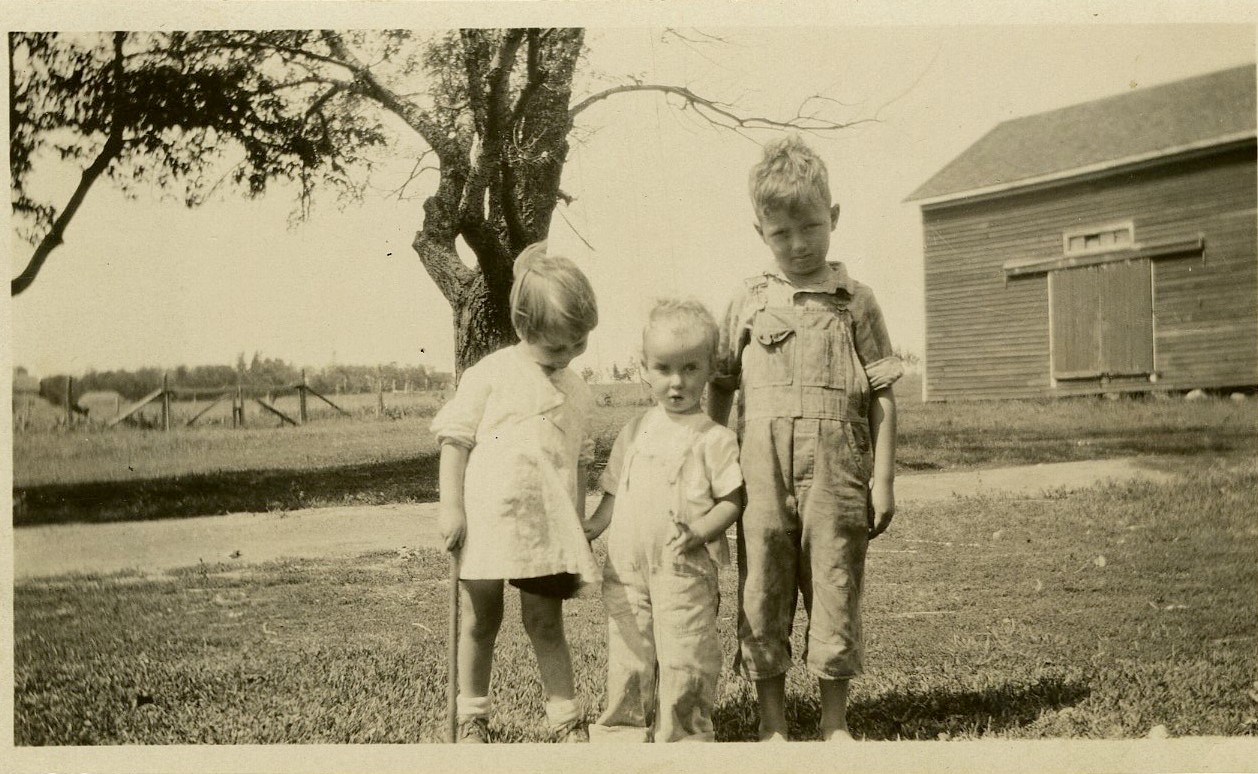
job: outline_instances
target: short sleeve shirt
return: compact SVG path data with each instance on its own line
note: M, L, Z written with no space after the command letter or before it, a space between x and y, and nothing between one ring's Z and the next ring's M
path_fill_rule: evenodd
M743 484L737 438L733 431L713 421L702 413L675 416L657 405L622 429L616 440L600 480L602 490L618 497L610 541L618 541L633 535L648 544L634 547L644 551L659 551L668 533L666 528L673 519L689 524L706 514L718 499L737 491ZM626 457L630 454L658 461L660 466L641 468L659 474L625 479ZM729 564L728 548L723 536L709 543L709 551L719 564ZM622 529L626 520L635 520L635 529Z

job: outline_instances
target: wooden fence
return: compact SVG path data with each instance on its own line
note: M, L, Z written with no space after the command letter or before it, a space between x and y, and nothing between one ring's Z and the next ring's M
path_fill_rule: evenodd
M107 423L107 427L113 427L138 415L144 407L156 401L161 401L161 428L168 432L172 425L171 403L175 397L191 395L195 397L208 394L212 399L209 404L185 422L184 426L191 426L214 407L226 400L231 400L232 427L245 427L245 402L250 399L267 412L279 418L284 423L298 426L308 422L308 397L313 396L324 402L343 415L350 416L349 412L309 386L304 370L300 382L292 385L265 388L239 383L235 385L215 388L186 388L170 385L168 375L163 375L162 386L125 407L119 414ZM298 417L294 419L274 405L273 398L278 394L285 394L294 391L298 397ZM67 385L67 407L74 406L70 393L72 379Z

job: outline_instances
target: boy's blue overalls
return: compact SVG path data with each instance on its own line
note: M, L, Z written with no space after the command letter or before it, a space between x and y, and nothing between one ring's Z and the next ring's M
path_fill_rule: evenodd
M871 393L866 367L900 370L877 305L867 287L850 280L841 264L832 264L832 277L817 290L799 290L775 272L751 277L732 306L723 337L725 364L741 371L722 375L721 386L741 388L741 459L748 500L738 529L739 591L739 651L734 665L751 680L783 676L791 664L790 639L798 589L809 617L804 659L811 674L824 679L847 679L862 672L860 601L868 531L869 485L873 461L868 416Z

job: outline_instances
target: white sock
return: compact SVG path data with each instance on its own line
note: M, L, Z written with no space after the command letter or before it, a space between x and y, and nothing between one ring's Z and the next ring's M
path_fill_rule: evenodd
M545 705L545 711L549 722L552 727L558 727L578 719L580 714L576 701L571 699L547 701Z
M491 699L488 695L480 697L467 697L461 694L456 697L457 716L462 717L488 717L491 707Z

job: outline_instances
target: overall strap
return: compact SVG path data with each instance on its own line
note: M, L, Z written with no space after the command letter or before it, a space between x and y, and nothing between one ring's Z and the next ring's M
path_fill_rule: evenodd
M622 466L619 474L621 487L628 486L629 480L630 466L640 426L649 409L634 416L629 422L623 432L627 437L628 441L623 453Z

